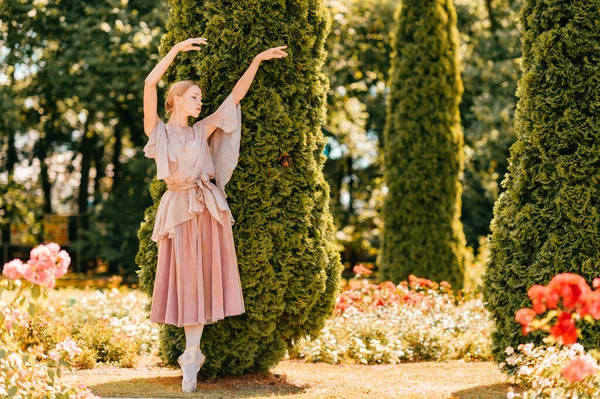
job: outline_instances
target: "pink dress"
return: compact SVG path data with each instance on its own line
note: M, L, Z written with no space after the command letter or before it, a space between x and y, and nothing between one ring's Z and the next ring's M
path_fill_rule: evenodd
M168 189L162 196L156 216L152 240L158 243L158 260L150 318L152 322L182 326L200 324L210 324L229 316L243 314L245 310L232 229L234 221L227 203L224 188L237 164L241 134L241 107L235 104L233 96L229 95L216 112L190 127L172 127L159 120L144 149L145 156L156 159L158 180L165 179ZM205 125L218 127L206 141ZM186 152L182 150L187 132ZM214 177L216 185L211 182Z

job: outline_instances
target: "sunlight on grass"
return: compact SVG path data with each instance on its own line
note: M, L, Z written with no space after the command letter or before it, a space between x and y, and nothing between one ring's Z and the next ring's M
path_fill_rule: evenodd
M303 399L334 398L357 399L367 398L388 399L394 398L421 399L459 398L464 399L504 399L509 388L505 377L492 362L468 363L458 361L411 363L369 366L349 365L334 365L322 363L306 363L294 360L282 361L267 373L252 373L239 377L229 377L213 382L200 381L196 393L181 393L181 372L177 369L158 367L160 359L146 357L136 369L121 369L105 366L90 370L82 370L67 374L67 380L87 383L94 393L103 397L182 398L196 397L209 399L228 398L269 398L273 397Z

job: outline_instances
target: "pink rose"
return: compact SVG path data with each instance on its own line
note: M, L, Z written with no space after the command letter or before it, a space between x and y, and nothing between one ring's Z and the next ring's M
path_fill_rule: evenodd
M578 356L570 361L566 366L562 372L565 379L572 382L578 382L596 373L598 366L596 360L592 357L588 355Z
M71 258L66 251L60 250L60 246L55 243L51 243L44 245L39 245L30 251L30 258L25 265L18 258L4 265L3 274L12 279L24 278L33 284L40 285L49 288L53 288L56 283L56 279L65 275L71 262Z
M60 359L60 355L58 351L54 350L50 350L52 351L49 351L48 356L54 361L58 363Z
M354 267L353 270L354 273L360 276L361 275L368 276L372 274L372 271L364 266L359 264Z
M60 246L56 243L53 242L45 245L48 250L55 255L59 253L60 249Z
M62 277L66 273L71 262L71 259L69 255L65 250L61 250L57 255L59 259L58 269L56 273L55 274L56 278L58 278Z
M523 335L527 335L530 332L529 325L534 318L535 318L536 314L535 310L528 308L522 308L516 312L515 319L520 325L521 323Z
M3 275L13 280L19 279L23 277L26 267L20 259L14 259L4 265L3 271Z

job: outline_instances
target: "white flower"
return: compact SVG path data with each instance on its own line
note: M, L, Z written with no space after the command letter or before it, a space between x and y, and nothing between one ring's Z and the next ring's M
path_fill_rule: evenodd
M514 354L514 349L510 346L505 349L505 354L509 356L513 354Z
M571 349L576 352L580 354L584 353L584 348L581 344L577 343L575 343L571 345Z
M517 358L515 356L511 356L507 358L506 359L506 363L511 366L516 364L517 362Z
M524 345L523 345L520 351L526 355L530 355L534 347L533 343L529 343Z
M552 385L550 379L546 378L543 378L539 380L539 383L540 387L544 387Z
M522 366L519 370L518 374L521 375L525 375L527 376L532 374L534 370L531 368L527 366Z

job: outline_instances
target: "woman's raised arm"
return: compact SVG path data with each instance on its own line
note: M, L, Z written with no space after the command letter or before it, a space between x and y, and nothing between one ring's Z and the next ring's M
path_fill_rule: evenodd
M288 47L286 46L279 46L267 50L257 55L254 59L249 67L235 85L232 92L236 105L244 98L255 76L259 66L262 61L269 60L273 58L283 58L288 55L282 50Z
M201 50L200 44L207 44L206 38L191 38L176 44L154 68L145 79L143 103L144 123L144 130L147 136L150 136L157 124L159 119L158 112L158 102L156 86L176 56L180 51Z

